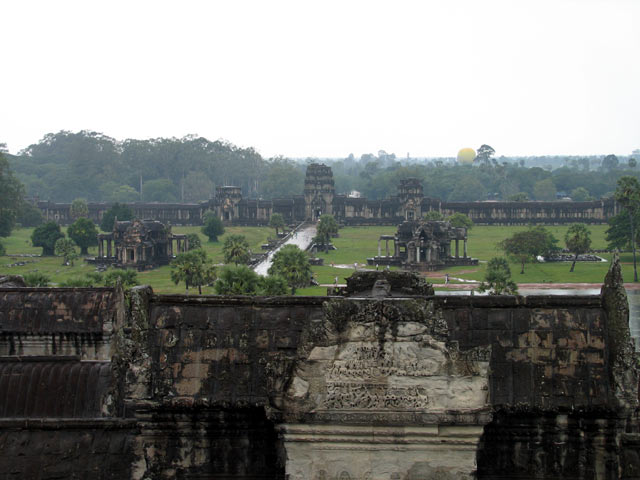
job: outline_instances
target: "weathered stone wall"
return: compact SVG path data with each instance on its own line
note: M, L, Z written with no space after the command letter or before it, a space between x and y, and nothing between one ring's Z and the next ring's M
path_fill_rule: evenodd
M109 357L91 366L81 348L73 357L57 354L41 359L46 343L28 359L5 341L0 379L0 467L6 478L170 478L352 479L495 478L637 478L640 462L637 410L637 375L634 354L628 350L628 329L624 328L626 302L614 277L599 296L341 298L337 297L209 297L159 296L143 286L125 294L112 289L7 289L0 291L0 327L3 338L30 338L93 333L108 338ZM49 387L57 397L35 407ZM43 371L58 372L42 384Z
M585 202L558 201L554 202L446 202L431 198L411 199L401 203L397 197L373 202L364 198L351 198L336 196L333 201L332 208L333 213L339 221L348 225L396 225L408 219L407 211L412 211L415 219L430 210L436 210L447 216L457 212L467 215L477 224L494 225L563 224L576 222L585 223L605 223L618 212L618 207L613 199ZM224 220L237 225L267 225L272 213L281 213L287 223L305 221L305 199L296 198L290 199L279 199L268 201L243 199L234 206L232 218ZM129 203L135 218L155 220L174 225L202 225L204 213L208 210L220 212L222 207L213 201L194 204ZM46 220L52 220L62 224L71 224L73 220L70 215L70 203L39 202L38 206ZM89 203L89 218L98 223L111 205L104 203Z

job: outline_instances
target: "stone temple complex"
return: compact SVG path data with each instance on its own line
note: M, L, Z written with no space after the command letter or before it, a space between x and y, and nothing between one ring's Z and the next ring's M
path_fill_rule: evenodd
M336 193L331 167L320 164L308 164L303 192L296 196L269 200L244 198L240 186L218 186L214 196L209 201L194 204L134 203L129 204L136 218L151 219L174 225L202 225L205 212L212 211L227 224L244 225L268 225L272 213L280 213L286 222L293 223L316 220L323 213L331 214L341 223L347 225L397 225L406 220L417 220L430 211L436 211L446 216L461 212L477 224L529 225L527 224L604 223L618 212L619 207L613 199L585 202L448 202L424 196L420 180L411 178L402 180L398 186L397 195L381 200L351 197ZM45 218L63 224L72 223L69 204L42 201L37 203ZM98 223L111 205L104 203L89 203L89 217Z
M356 272L343 290L326 297L255 297L156 295L150 288L46 288L0 287L0 479L188 479L299 480L628 479L640 477L640 426L638 394L638 358L630 338L628 306L619 264L613 261L599 296L438 296L418 275L381 271Z
M160 221L147 220L119 221L115 220L113 233L98 234L98 255L93 261L94 263L110 265L120 268L131 268L143 270L167 264L173 259L175 254L187 251L189 247L187 236L183 234L172 234L170 226L165 226Z
M438 270L454 266L477 265L479 260L467 257L467 229L452 227L450 223L445 221L409 220L399 225L396 235L381 235L378 242L378 255L367 260L369 265L393 265L416 270ZM382 255L382 242L384 242L386 255ZM388 243L391 242L393 254L392 255ZM452 253L452 241L454 245L454 250Z

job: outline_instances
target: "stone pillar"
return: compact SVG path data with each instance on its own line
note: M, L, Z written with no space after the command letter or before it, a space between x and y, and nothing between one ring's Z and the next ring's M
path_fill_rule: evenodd
M103 256L103 239L99 238L98 241L98 258L102 258Z
M467 239L464 239L464 253L463 251L464 258L467 258Z
M393 256L396 257L398 256L397 249L396 239L394 237L393 242Z
M459 258L459 241L457 238L455 241L455 257L458 258Z
M381 257L381 240L379 237L378 244L378 257Z
M389 240L387 239L385 240L386 248L386 257L389 257Z
M112 249L111 240L109 239L107 239L107 256L108 258L112 257Z
M416 245L416 263L420 263L420 257L421 249L421 245Z

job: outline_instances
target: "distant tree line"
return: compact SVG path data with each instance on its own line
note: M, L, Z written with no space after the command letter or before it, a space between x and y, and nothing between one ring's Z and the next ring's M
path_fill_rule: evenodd
M520 201L534 200L549 201L565 195L581 202L613 194L618 178L623 175L639 176L636 159L608 155L597 157L543 157L521 158L497 157L493 148L488 145L479 146L474 164L461 164L441 159L424 160L400 159L391 153L364 154L360 158L350 155L345 159L295 161L282 157L264 158L252 148L241 148L224 141L213 141L193 135L181 138L131 139L120 141L100 133L88 131L73 132L63 131L45 135L39 142L29 146L17 156L7 156L17 178L24 184L28 196L68 203L80 196L88 201L133 202L194 202L208 200L218 185L240 185L245 197L270 199L302 194L306 164L312 161L322 161L332 166L337 193L348 194L354 190L371 199L380 199L396 194L400 179L416 177L422 182L426 196L451 201L503 200Z

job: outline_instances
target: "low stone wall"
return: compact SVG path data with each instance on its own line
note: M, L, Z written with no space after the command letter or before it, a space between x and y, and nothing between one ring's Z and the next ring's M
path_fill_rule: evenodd
M415 479L506 478L636 478L640 468L638 421L638 378L635 355L629 348L628 309L617 262L600 296L575 297L569 296L428 296L418 282L402 282L394 272L368 272L366 292L353 283L348 297L237 297L156 295L146 286L128 292L106 289L4 289L0 311L11 323L0 322L3 337L33 338L51 331L61 317L61 330L104 330L110 324L109 357L93 370L78 357L31 358L30 362L57 362L61 367L49 383L61 396L50 408L18 409L16 400L0 401L0 470L19 478L83 477L110 478L346 479L383 478ZM42 394L32 389L43 370L23 366L25 358L6 351L0 385L28 403L41 401ZM93 371L107 381L90 398L100 398L101 408L78 410ZM17 311L21 302L35 307ZM103 307L88 308L93 300Z

